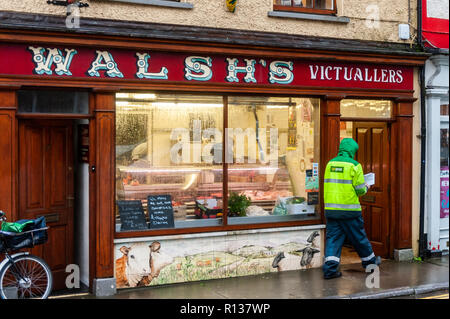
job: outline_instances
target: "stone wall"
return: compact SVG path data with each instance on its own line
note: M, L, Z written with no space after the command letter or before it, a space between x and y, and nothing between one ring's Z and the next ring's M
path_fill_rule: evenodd
M236 10L233 14L227 10L225 0L180 0L192 4L194 8L188 9L165 7L150 5L102 0L82 0L89 3L89 8L81 8L81 17L98 18L186 25L261 31L268 32L276 32L326 37L333 37L349 39L360 39L377 41L404 42L409 42L398 39L398 23L406 24L411 23L411 38L413 38L416 28L417 0L398 0L394 1L386 0L337 0L337 16L350 18L348 23L325 21L316 21L301 19L273 17L267 16L272 9L273 0L238 0ZM24 0L18 1L0 0L0 10L44 14L65 15L66 11L65 7L49 5L46 0ZM374 16L379 16L379 23L371 20Z

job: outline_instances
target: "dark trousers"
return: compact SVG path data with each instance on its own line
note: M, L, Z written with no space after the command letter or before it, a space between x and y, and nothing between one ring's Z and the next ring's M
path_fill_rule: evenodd
M349 219L337 219L327 218L326 243L325 258L323 268L324 276L326 277L331 276L337 272L339 267L342 248L346 237L354 247L362 261L362 265L365 269L367 265L376 263L376 258L369 240L368 239L364 227L364 222L362 216Z

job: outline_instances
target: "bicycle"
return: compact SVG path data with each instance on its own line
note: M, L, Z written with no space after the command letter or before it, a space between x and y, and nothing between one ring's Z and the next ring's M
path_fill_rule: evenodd
M31 248L37 245L45 243L48 239L47 232L48 227L45 226L45 220L43 217L35 220L31 227L37 226L38 227L18 233L4 231L0 231L0 254L4 254L5 258L0 264L0 299L47 299L51 292L53 280L50 268L44 260L27 252L21 252L11 255L10 251L26 248ZM0 222L6 222L5 213L0 210Z

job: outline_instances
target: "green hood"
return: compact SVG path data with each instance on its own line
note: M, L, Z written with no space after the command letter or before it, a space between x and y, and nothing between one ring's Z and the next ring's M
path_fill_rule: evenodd
M339 148L338 156L342 156L349 157L353 159L355 155L359 148L359 147L356 141L351 138L344 138L341 142Z

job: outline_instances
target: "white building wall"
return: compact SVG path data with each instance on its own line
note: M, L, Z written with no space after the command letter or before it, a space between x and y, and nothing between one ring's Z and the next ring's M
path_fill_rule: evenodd
M449 96L449 58L448 54L433 55L426 63L425 75L426 91L427 145L426 146L426 190L425 217L426 221L425 226L425 230L427 234L427 248L431 251L448 251L449 218L440 218L441 201L440 196L440 173L441 169L440 162L440 133L441 125L445 123L446 118L448 127L448 117L442 117L440 114L441 105L448 104Z

